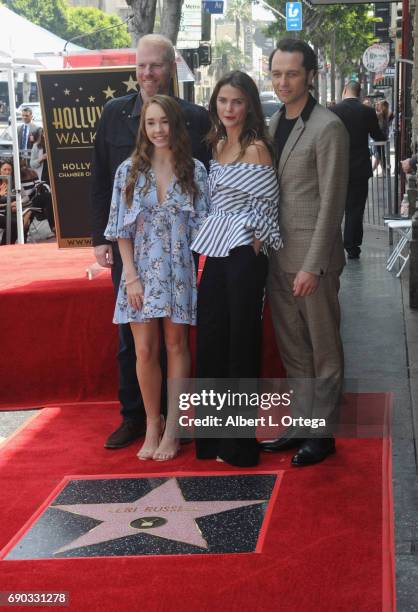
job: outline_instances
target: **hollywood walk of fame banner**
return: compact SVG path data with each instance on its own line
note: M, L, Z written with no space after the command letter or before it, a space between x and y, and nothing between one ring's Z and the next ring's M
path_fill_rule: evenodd
M58 247L85 247L91 245L91 236L89 206L93 151L97 125L106 102L111 99L122 96L137 90L134 67L113 67L111 68L91 68L78 70L38 71L38 85L41 101L48 158L49 172L56 225Z

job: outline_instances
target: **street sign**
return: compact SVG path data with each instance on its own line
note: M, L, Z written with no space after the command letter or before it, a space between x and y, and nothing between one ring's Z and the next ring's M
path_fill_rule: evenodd
M224 10L224 1L208 0L204 0L203 3L203 9L207 12L213 14L223 14Z
M380 72L384 71L387 67L389 63L390 57L390 53L387 45L381 44L374 44L366 49L363 55L363 64L366 69L371 72Z
M286 31L298 31L302 30L302 2L286 2Z
M179 31L176 47L179 49L198 48L200 43L202 32L202 4L201 0L185 0L182 9Z

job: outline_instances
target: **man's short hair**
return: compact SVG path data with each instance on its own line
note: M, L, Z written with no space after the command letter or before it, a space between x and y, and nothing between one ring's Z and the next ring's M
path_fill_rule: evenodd
M361 86L359 82L354 80L349 80L345 86L347 92L348 90L352 95L356 97L360 97L361 90Z
M318 68L318 61L315 53L308 43L299 39L285 38L279 41L276 48L271 52L269 59L269 69L271 72L273 58L276 52L279 50L292 53L297 52L301 53L303 56L302 66L306 69L307 72L313 70L316 75Z
M32 115L33 113L31 108L29 107L24 107L21 112L24 113L22 112L27 112L31 114Z
M176 60L175 55L175 50L173 45L171 41L166 37L162 35L158 34L147 34L142 37L138 40L138 44L137 48L143 43L155 45L160 47L164 49L164 53L165 59L168 63L172 64Z

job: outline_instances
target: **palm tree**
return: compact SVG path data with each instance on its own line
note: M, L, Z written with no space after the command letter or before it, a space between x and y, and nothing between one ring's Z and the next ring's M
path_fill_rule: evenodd
M229 0L226 14L226 18L235 21L235 25L236 45L238 49L240 48L241 28L241 21L250 21L252 16L252 12L251 7L252 3L251 0Z

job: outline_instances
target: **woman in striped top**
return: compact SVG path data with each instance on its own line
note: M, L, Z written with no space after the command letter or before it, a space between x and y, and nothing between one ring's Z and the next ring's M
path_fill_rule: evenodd
M259 375L261 339L261 324L263 301L267 271L267 248L279 249L282 244L278 226L278 185L257 88L253 80L242 71L234 71L223 77L216 85L210 101L211 129L208 136L213 152L209 178L210 214L192 245L194 251L207 256L198 295L197 364L197 378L223 378L256 379ZM197 458L207 459L217 457L233 465L246 467L258 464L259 449L254 433L253 438L203 438L195 440ZM225 425L226 410L222 414Z

